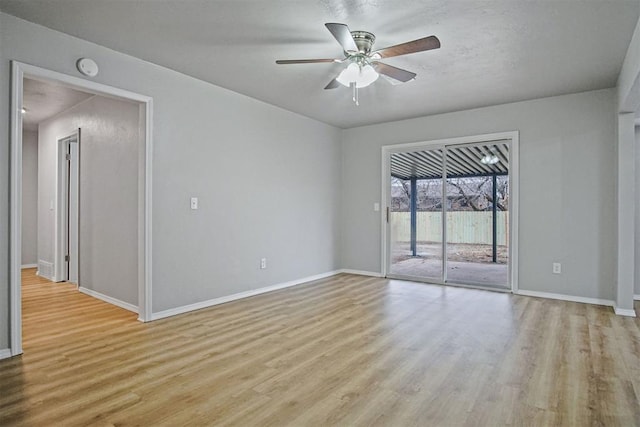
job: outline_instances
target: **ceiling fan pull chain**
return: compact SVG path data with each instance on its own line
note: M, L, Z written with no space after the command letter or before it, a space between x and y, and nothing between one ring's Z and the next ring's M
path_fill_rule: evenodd
M356 106L359 106L358 90L357 86L355 82L352 82L351 85L353 93L352 95L352 99Z

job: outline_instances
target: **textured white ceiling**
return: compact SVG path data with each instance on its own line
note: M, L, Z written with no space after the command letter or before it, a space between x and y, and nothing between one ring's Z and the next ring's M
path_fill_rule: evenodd
M40 122L68 109L82 101L94 95L92 94L79 91L63 86L25 78L23 88L23 106L27 111L23 116L23 127L30 130L35 130Z
M413 0L341 0L298 1L286 0L256 1L240 0L222 1L200 0L179 1L103 0L0 0L0 9L8 13L170 68L232 90L343 128L515 101L614 86L640 11L639 0L586 1L570 0L501 1ZM341 49L324 26L325 21L346 23L353 30L371 30L377 37L376 48L384 47L430 35L438 35L442 49L385 60L390 64L418 73L417 80L393 87L382 79L360 92L360 107L355 107L348 88L326 91L322 88L341 70L340 64L276 65L275 59L341 57Z

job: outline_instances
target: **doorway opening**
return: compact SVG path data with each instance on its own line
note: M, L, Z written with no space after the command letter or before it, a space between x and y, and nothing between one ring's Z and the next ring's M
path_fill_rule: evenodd
M22 354L22 266L29 267L50 282L68 281L76 284L79 291L138 313L138 321L148 321L151 317L151 219L152 99L146 96L14 61L12 65L11 120L10 255L10 342L12 356ZM37 157L37 180L38 242L36 263L23 264L23 247L23 188L23 151L27 149L23 143L35 136ZM112 250L119 243L111 237L121 235L124 228L132 240L127 242L134 264L128 270L127 284L133 304L119 304L119 300L95 290L96 278L110 278L105 273L122 271L122 250ZM85 127L80 125L83 120L95 124L96 129L86 126L88 145L84 161L80 162L81 131L84 140ZM59 105L65 93L82 94L82 98L64 108ZM46 98L47 111L25 105L39 96ZM83 266L80 248L84 245L90 263ZM110 228L106 230L98 224L106 218L112 218ZM113 177L128 177L126 185L114 184ZM107 126L95 117L103 117L118 126ZM124 194L128 197L125 203L112 203ZM127 139L119 138L116 132L126 129ZM38 112L45 115L36 121L31 114ZM93 230L102 230L102 234L84 231L89 226ZM115 255L105 263L105 252ZM30 120L36 128L27 132ZM40 236L47 240L46 245L40 245ZM93 274L84 280L83 272ZM83 229L83 214L88 219ZM125 216L127 220L126 228L121 220ZM126 127L121 116L126 114ZM106 128L106 134L116 138L104 138ZM46 140L46 150L40 145Z
M383 147L383 199L388 209L383 222L383 263L386 277L442 284L482 287L500 290L511 290L517 287L514 263L516 252L514 244L516 234L515 195L517 140L517 132Z

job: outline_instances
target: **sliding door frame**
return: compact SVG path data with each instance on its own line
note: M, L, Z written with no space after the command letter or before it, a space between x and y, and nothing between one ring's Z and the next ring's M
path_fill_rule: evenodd
M446 206L443 205L442 215L443 219L443 244L442 251L443 255L442 274L443 281L427 280L419 280L429 283L444 285L458 286L515 292L518 290L518 229L519 187L519 131L514 131L426 141L388 145L382 146L382 170L381 197L383 209L381 213L381 271L383 277L389 277L390 257L390 243L391 239L389 226L390 204L391 198L389 180L391 172L390 160L392 154L402 152L410 152L441 149L443 157L443 183L446 179L446 148L452 146L465 146L505 140L509 141L509 246L508 252L509 258L509 289L494 288L480 285L451 283L446 281L446 270L447 266L446 255ZM405 277L409 280L419 279L414 277ZM443 199L446 189L443 185ZM398 276L393 276L397 278L406 278Z

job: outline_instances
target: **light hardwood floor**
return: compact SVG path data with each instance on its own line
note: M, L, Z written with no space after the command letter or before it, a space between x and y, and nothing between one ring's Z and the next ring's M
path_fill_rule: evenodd
M343 274L316 282L146 324L138 323L134 314L79 293L72 285L47 283L27 269L23 274L24 355L0 361L0 425L247 425L298 426L343 425L498 426L502 425L631 426L640 424L640 320L615 316L610 308L517 296L486 291L428 285Z

